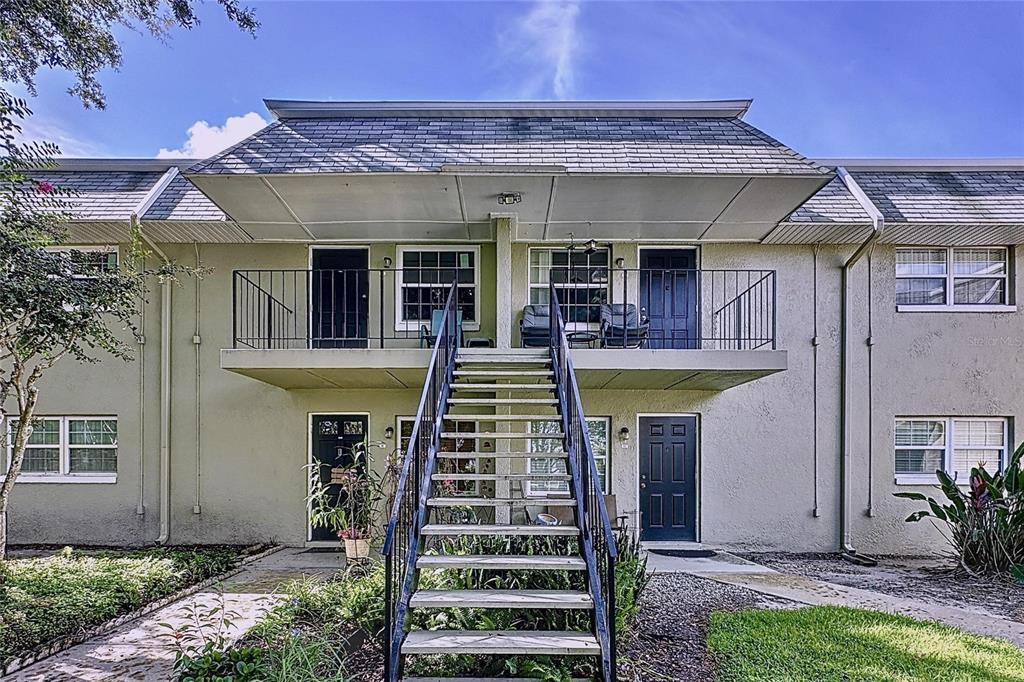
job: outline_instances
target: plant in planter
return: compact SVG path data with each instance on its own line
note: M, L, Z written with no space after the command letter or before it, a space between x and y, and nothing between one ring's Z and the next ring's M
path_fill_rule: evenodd
M379 529L378 524L383 504L393 496L393 481L396 469L390 456L382 472L373 471L369 448L382 447L383 443L369 443L363 442L351 447L352 464L331 469L329 481L323 481L320 463L308 464L310 494L307 499L310 521L313 525L328 528L343 542L348 560L368 558L371 538Z
M1024 457L1024 443L1014 453L1004 471L991 474L982 465L972 469L968 486L960 487L954 478L940 470L936 472L942 492L948 502L943 504L933 498L917 492L894 493L896 497L926 502L930 508L912 513L905 521L916 522L926 518L936 519L946 524L948 531L947 538L955 551L961 568L970 574L989 573L1013 574L1014 568L1024 565Z

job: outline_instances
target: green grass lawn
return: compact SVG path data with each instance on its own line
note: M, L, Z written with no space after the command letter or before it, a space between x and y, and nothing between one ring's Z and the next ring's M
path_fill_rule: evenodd
M0 662L25 653L56 638L74 634L131 611L147 603L227 570L236 565L241 555L237 550L226 548L180 549L176 547L122 552L82 553L67 550L56 555L37 558L15 559L0 563Z
M713 614L708 639L709 648L719 661L718 681L866 681L876 682L930 680L947 682L988 680L1001 682L1024 681L1024 652L1007 642L969 634L951 627L872 611L827 606L785 610L756 610Z

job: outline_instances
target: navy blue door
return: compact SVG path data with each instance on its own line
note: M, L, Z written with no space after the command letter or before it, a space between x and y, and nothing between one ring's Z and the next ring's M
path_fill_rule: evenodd
M640 304L646 311L649 321L648 349L699 349L698 292L698 273L696 269L695 249L640 249Z
M313 250L312 262L311 289L312 344L314 348L359 348L368 346L369 287L368 250L364 248L318 248Z
M314 415L312 421L312 453L313 461L317 466L320 482L328 488L328 494L333 505L342 505L346 499L340 485L335 482L334 471L340 467L352 466L357 448L366 443L367 435L368 417L364 415ZM316 541L337 541L337 536L328 528L313 525L310 530L310 539Z
M696 416L682 417L641 417L639 421L640 437L640 492L641 540L696 541L696 455L697 427Z

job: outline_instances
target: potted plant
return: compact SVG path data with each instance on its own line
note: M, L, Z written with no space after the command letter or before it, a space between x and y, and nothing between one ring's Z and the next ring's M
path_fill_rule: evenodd
M321 463L308 464L310 493L308 500L310 521L313 525L325 527L332 531L344 545L348 560L368 558L370 548L370 540L378 520L381 504L388 496L388 485L393 474L390 462L384 472L379 474L373 471L368 453L369 445L365 442L352 446L352 463L346 466L335 467L330 470L330 480L325 482L321 474Z

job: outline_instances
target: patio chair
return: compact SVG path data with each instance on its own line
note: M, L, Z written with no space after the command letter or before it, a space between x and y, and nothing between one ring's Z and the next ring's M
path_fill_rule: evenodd
M431 312L431 322L429 330L426 325L421 325L419 334L420 348L432 348L434 345L440 331L444 310L436 309ZM459 345L461 345L462 333L463 314L460 309L456 315L459 337Z
M624 514L618 514L617 508L616 495L605 495L604 500L610 523L613 531L625 530L628 526L628 515ZM546 512L557 519L560 525L571 525L575 524L574 507L552 506L545 509ZM537 501L542 504L542 499Z
M647 343L649 324L645 315L638 315L637 308L634 304L602 304L600 311L600 342L602 348L641 348Z
M531 304L524 307L523 314L520 324L521 346L526 347L545 347L549 345L550 331L549 305L545 304Z

